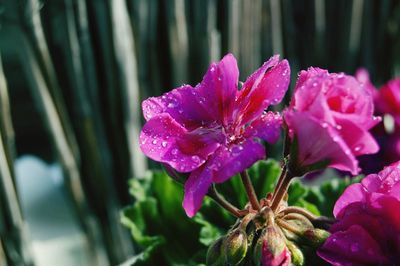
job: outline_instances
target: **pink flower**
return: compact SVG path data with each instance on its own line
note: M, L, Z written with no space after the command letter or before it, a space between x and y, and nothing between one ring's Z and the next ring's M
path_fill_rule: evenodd
M292 138L296 137L298 146L297 166L306 167L324 161L328 162L329 166L340 170L349 171L354 175L359 172L356 156L378 152L379 147L369 131L380 119L373 117L374 107L371 92L353 77L342 74L330 73L318 68L311 68L307 71L301 71L290 106L283 115Z
M400 211L400 168L400 161L387 167L379 173L369 175L363 179L361 183L354 184L348 187L336 203L334 209L334 214L337 220L330 230L332 234L326 241L318 253L320 257L336 266L353 265L397 265L400 261Z
M255 162L265 157L265 150L260 141L275 142L279 137L282 120L280 116L272 112L264 112L268 106L279 103L287 90L290 78L290 70L287 60L279 61L279 56L274 56L248 78L239 92L238 83L239 73L234 55L228 54L218 63L211 64L201 83L194 88L189 85L184 85L159 97L149 98L143 102L142 107L146 123L143 128L140 137L140 145L143 152L152 159L169 165L180 172L191 173L185 184L185 192L183 206L188 216L192 217L198 210L204 197L212 183L220 183L251 166Z
M393 116L398 128L400 125L400 78L391 80L381 87L378 92L376 98L376 105L378 113L385 113L389 114Z

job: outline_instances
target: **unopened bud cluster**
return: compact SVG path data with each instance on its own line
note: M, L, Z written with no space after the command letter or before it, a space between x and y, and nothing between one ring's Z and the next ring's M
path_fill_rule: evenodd
M328 238L329 234L328 232L320 228L321 226L302 214L302 209L296 208L280 208L280 211L274 213L269 207L265 207L258 213L251 212L237 222L226 235L215 241L209 248L207 254L207 265L246 265L287 266L292 265L297 266L306 265L306 260L303 250L316 249Z

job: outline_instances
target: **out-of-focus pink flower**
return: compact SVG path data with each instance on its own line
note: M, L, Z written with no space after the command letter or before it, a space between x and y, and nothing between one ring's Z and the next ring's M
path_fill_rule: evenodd
M370 80L370 76L368 70L364 68L358 68L355 74L355 78L361 83L364 85L367 90L369 90L370 93L373 97L374 98L376 97L377 91L376 87L374 86Z
M353 265L398 265L400 259L400 161L387 167L377 174L371 174L364 178L361 183L354 184L348 187L336 203L334 209L334 215L338 221L330 228L331 234L317 254L321 257L336 266Z
M378 112L384 114L388 114L392 115L396 123L396 126L399 127L400 125L400 78L391 80L381 87L378 92L376 98L376 107Z
M287 90L290 78L290 70L288 62L284 60L279 62L279 56L274 56L248 78L239 92L238 83L239 73L236 61L233 55L228 54L218 63L211 64L201 83L194 88L189 85L184 85L159 97L150 98L141 103L146 123L143 128L140 137L140 147L145 154L152 159L169 165L180 172L191 173L185 184L185 193L183 206L188 216L192 217L200 207L202 200L212 183L220 183L251 166L255 162L265 157L265 150L260 141L275 142L279 137L282 120L280 115L272 112L264 112L267 107L280 102Z
M340 170L349 171L353 174L359 173L358 163L356 156L375 153L380 149L369 131L380 120L373 116L374 108L372 96L369 90L353 77L343 74L329 73L325 70L317 68L310 68L306 71L301 71L295 88L295 92L289 108L285 111L284 116L291 138L296 137L298 145L298 152L297 165L303 167L310 166L319 162L327 161L329 166Z
M360 160L361 166L364 173L370 173L375 172L380 169L385 165L398 161L400 158L400 78L389 81L378 90L371 83L368 72L364 69L359 69L356 73L355 77L367 87L372 93L374 97L375 107L375 114L383 117L384 123L380 123L379 126L375 127L372 131L373 136L375 137L380 147L380 152L372 156L366 156Z

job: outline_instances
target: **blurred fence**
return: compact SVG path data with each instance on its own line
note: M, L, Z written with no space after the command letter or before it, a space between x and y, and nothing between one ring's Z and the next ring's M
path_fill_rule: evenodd
M129 235L119 224L118 210L129 201L127 181L131 176L141 176L147 168L147 162L139 150L138 139L141 123L141 100L152 95L157 95L183 83L198 83L209 64L230 51L237 57L242 80L273 54L278 53L289 60L294 80L298 71L312 65L327 68L331 71L342 71L353 73L357 67L364 66L369 70L374 81L378 84L400 73L400 1L344 0L158 0L1 0L0 5L0 78L0 206L0 265L32 265L26 229L18 202L13 164L15 157L29 151L51 160L56 158L63 167L66 187L83 230L94 265L117 265L134 253ZM34 113L25 113L25 105L35 105ZM44 128L47 135L41 134Z

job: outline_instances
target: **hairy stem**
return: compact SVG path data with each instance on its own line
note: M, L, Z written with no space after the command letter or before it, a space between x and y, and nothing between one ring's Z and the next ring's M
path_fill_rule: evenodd
M271 210L275 212L280 204L286 193L290 184L291 179L292 181L293 176L291 175L289 170L286 170L283 176L280 177L280 179L282 178L281 184L280 185L278 189L274 193L273 199L271 205Z
M258 199L251 181L246 171L244 171L240 173L240 174L242 181L243 184L245 188L249 201L253 209L258 210L260 210L260 205Z
M291 206L289 207L288 207L279 212L281 214L287 214L294 213L302 215L311 221L312 221L318 218L318 217L307 210L299 207Z
M277 193L277 191L279 191L283 181L284 180L286 175L287 167L285 164L282 168L281 174L280 175L278 179L278 181L275 187L272 196L273 194L272 201L273 201Z
M223 208L225 209L233 215L238 218L240 218L244 216L244 213L236 207L229 202L220 194L218 192L215 187L215 185L212 185L212 186L207 194L210 197Z
M294 226L289 223L279 219L275 222L281 227L295 234L300 235L303 233L303 232Z

